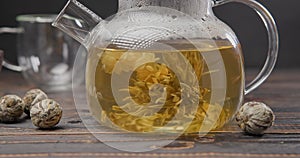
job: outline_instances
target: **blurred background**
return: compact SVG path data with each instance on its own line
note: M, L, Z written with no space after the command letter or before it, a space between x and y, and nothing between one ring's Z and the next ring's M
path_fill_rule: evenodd
M244 53L246 68L260 68L263 64L266 57L267 45L267 37L265 29L262 22L254 11L244 5L235 3L231 3L220 7L214 8L215 14L235 31L242 45ZM298 49L300 33L300 0L287 0L289 1L281 0L257 0L267 7L273 15L277 23L280 34L280 50L278 63L276 67L279 68L300 68L300 54ZM8 26L9 27L13 27L17 26L15 19L16 16L22 14L51 13L58 13L68 0L53 0L49 1L43 0L0 0L0 27ZM78 0L81 2L99 15L104 18L116 13L118 6L118 0ZM6 58L15 63L17 62L16 55L16 48L15 44L16 38L14 35L9 35L5 34L0 36L0 48L6 52Z

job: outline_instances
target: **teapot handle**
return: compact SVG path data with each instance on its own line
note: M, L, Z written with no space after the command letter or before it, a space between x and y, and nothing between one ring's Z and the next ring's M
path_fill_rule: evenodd
M275 22L270 12L262 5L254 0L214 0L214 6L216 6L231 2L238 2L246 5L250 7L255 10L262 20L267 30L268 36L268 43L269 41L268 50L268 55L263 68L262 69L255 79L250 83L246 85L245 92L246 95L253 91L254 90L262 84L270 75L275 66L277 60L279 48L279 37L277 27Z
M4 53L1 49L0 55L1 55L0 59L1 57L0 64L1 65L0 68L2 66L13 71L20 72L24 69L23 68L19 66L11 64L11 63L7 61L4 57ZM19 28L13 28L4 27L0 28L0 34L8 33L13 34L18 34L23 32L23 29Z
M2 63L4 55L4 53L1 49L0 52L0 72L2 68Z

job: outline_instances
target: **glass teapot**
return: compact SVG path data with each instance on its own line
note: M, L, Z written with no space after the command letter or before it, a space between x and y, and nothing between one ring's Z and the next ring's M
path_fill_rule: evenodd
M262 84L270 74L276 62L278 51L278 34L276 25L270 13L260 4L253 0L119 0L119 12L115 15L104 20L99 17L87 8L75 0L70 0L53 24L80 42L88 51L86 70L86 84L87 98L91 113L101 124L131 132L158 132L174 133L178 132L187 134L202 131L208 131L220 128L231 119L243 101L244 96ZM253 82L245 86L245 79L241 46L234 32L225 24L213 15L212 7L229 2L240 2L253 8L261 17L267 29L269 42L268 56L265 65Z

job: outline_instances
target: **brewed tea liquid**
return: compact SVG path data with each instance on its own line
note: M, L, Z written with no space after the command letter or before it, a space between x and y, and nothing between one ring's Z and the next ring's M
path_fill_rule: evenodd
M192 42L179 40L177 41L159 41L163 45L161 49L135 50L122 49L115 45L110 45L106 48L94 48L90 49L90 55L88 60L86 77L87 83L88 98L92 114L100 123L113 127L117 127L127 131L140 132L150 132L154 131L173 132L184 131L184 133L198 133L201 127L210 125L213 129L217 129L221 127L232 118L243 98L244 74L242 67L243 61L240 55L240 46L232 46L229 41L221 40L197 40ZM213 85L213 80L224 84ZM220 94L220 98L216 98L216 94Z

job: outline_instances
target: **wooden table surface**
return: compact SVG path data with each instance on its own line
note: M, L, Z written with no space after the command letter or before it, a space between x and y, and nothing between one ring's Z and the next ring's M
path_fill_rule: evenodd
M84 157L271 157L300 157L300 70L295 69L293 70L275 70L267 82L257 90L246 97L246 100L255 100L262 101L270 105L275 113L276 117L275 126L268 130L264 136L260 137L249 136L242 133L236 125L232 123L222 131L218 131L206 137L199 139L195 137L191 138L180 138L173 143L161 149L145 153L131 153L119 151L109 147L95 138L85 127L81 121L76 111L71 92L62 92L48 95L55 99L63 105L64 113L63 117L58 127L53 130L41 130L37 129L32 125L30 120L25 118L19 122L14 124L0 124L0 157ZM5 70L0 73L0 96L8 94L16 94L23 96L26 91L33 87L25 82L20 74Z

